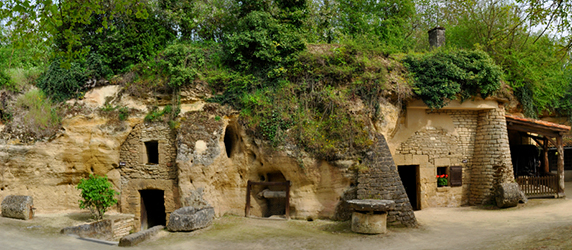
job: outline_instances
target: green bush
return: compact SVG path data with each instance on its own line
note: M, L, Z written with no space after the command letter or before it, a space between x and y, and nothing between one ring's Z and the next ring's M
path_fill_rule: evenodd
M463 50L451 51L453 52L441 51L420 56L409 56L404 60L408 68L413 75L414 79L414 92L432 109L439 109L445 106L449 100L455 100L459 96L462 101L475 96L479 95L483 98L490 96L500 88L500 82L502 75L501 68L497 66L487 53L479 50L467 51Z
M15 83L14 83L9 75L5 74L3 70L0 70L0 87L4 89L10 90L14 90L15 88Z
M225 49L229 59L229 64L234 66L238 70L243 70L262 77L275 78L283 75L286 71L286 66L292 64L296 60L298 52L303 51L305 47L301 34L296 30L284 25L269 12L256 10L248 13L237 21L236 30L228 36L225 45Z
M84 70L79 63L73 62L68 67L64 67L59 59L55 59L50 65L44 74L39 78L37 85L40 88L47 94L57 101L63 101L78 96L87 79L86 75L84 74Z
M145 116L144 120L148 122L154 122L163 120L163 118L167 118L167 119L171 120L176 117L179 113L181 108L177 107L174 110L171 105L167 105L161 110L160 110L156 107L155 107Z
M57 108L45 94L40 89L32 89L17 98L14 107L15 110L12 110L13 121L19 126L26 128L25 131L28 135L35 138L39 138L49 136L55 133L59 128L61 124L61 119L58 113Z
M100 176L90 174L89 178L81 180L77 187L77 189L81 190L81 194L82 200L79 200L79 207L82 209L89 209L95 219L99 220L103 219L104 214L110 207L114 205L118 202L115 196L119 193L112 189L112 185L108 180L107 176L102 177Z
M192 82L201 76L205 62L205 52L202 48L180 44L176 44L167 47L159 56L162 59L157 62L157 66L161 68L164 73L168 75L170 79L169 84L172 87L176 88Z
M60 59L54 59L46 71L40 77L37 82L37 87L41 88L44 92L57 101L63 101L80 96L86 87L86 83L88 79L94 79L98 80L109 77L113 72L104 63L102 56L95 53L90 53L85 60L81 60L69 62L63 61Z

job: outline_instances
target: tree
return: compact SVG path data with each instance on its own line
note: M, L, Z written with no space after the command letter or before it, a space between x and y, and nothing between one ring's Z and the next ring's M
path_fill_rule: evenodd
M306 1L292 1L287 4L280 4L277 13L272 13L267 2L260 0L249 0L242 3L238 8L237 15L239 18L235 29L226 36L224 45L230 61L234 64L236 69L243 70L258 76L273 78L280 77L285 71L286 67L295 61L299 52L305 50L305 44L302 37L300 27L302 24L303 15L299 13L304 11ZM287 15L289 9L295 11Z
M112 185L108 180L107 176L102 177L100 176L90 174L89 179L82 179L78 185L77 189L81 190L81 194L82 200L79 200L79 207L82 209L89 209L93 217L98 220L102 220L105 213L110 207L114 205L118 202L115 196L119 193L112 189Z
M85 1L77 0L64 0L60 1L52 0L4 0L0 2L0 21L5 22L5 27L9 27L11 35L10 40L12 44L17 46L22 47L32 44L44 44L53 45L55 40L60 40L62 45L57 52L64 54L69 58L76 58L89 53L89 47L78 48L81 43L81 37L73 30L78 26L90 24L91 20L93 14L100 14L109 13L109 15L104 16L100 26L96 32L102 32L104 28L111 26L115 14L124 14L129 15L133 13L139 18L146 18L148 14L145 7L145 4L137 0L89 0Z

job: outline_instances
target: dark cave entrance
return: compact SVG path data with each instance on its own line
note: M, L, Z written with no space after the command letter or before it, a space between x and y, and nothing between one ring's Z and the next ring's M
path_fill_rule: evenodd
M420 210L419 193L419 165L404 165L402 166L398 166L398 172L404 188L408 197L413 210Z
M164 201L164 190L140 190L141 201L140 206L141 204L140 220L141 218L141 231L158 225L166 225L166 217Z
M235 146L238 140L238 137L236 133L234 128L231 126L227 126L226 130L225 131L224 141L227 157L230 158L232 157Z
M269 198L271 199L266 199L267 203L267 209L264 214L264 217L269 217L273 215L285 215L286 198ZM275 173L268 173L267 178L269 182L286 182L287 180L281 172L277 172ZM266 188L271 191L286 191L286 186L267 186Z

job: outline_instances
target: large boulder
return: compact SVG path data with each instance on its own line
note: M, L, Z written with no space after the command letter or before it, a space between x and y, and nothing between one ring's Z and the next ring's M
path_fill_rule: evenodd
M497 190L496 201L496 205L500 208L514 207L518 205L519 201L522 200L522 194L520 190L519 185L516 183L504 183L500 184Z
M191 231L199 229L204 228L211 225L215 213L214 208L209 206L201 209L199 209L192 207L184 207L176 210L171 214L169 218L169 222L167 228L170 231Z
M33 200L31 196L14 195L10 195L5 197L1 204L2 217L6 217L27 220L32 219L34 214L33 205Z

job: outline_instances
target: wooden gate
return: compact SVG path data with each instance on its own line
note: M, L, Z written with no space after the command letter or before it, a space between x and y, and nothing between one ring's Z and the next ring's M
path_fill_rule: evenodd
M547 176L540 177L528 176L520 176L516 178L516 182L519 184L521 191L523 191L527 197L553 196L558 196L558 175L549 175Z

